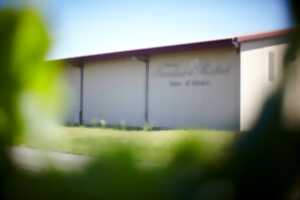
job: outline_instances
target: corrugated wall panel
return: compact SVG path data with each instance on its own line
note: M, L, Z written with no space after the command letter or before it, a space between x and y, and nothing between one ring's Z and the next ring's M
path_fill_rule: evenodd
M154 56L150 60L150 80L149 103L149 115L150 121L154 126L170 128L207 128L216 129L239 130L239 120L240 106L239 102L240 90L240 80L239 55L234 48L206 50L193 52Z
M272 93L280 81L281 77L282 63L285 51L287 44L277 44L275 39L266 41L266 40L250 42L242 44L241 59L241 130L249 130L255 123L259 115L263 105L268 96ZM263 45L264 43L268 43L267 45Z
M64 75L67 85L66 90L67 88L67 94L66 96L67 100L63 102L66 110L66 116L65 121L68 123L79 123L79 119L80 101L80 69L81 68L68 65L65 68Z
M143 126L144 122L145 84L145 66L143 62L132 60L134 59L123 59L118 60L90 63L85 64L84 73L84 103L83 108L84 110L83 115L84 123L89 124L97 121L104 120L109 124L117 124L124 123L130 126Z

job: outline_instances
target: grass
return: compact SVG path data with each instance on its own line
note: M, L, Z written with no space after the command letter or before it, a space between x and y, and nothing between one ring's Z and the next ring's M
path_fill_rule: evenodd
M170 160L182 146L186 145L191 146L195 146L195 151L199 151L201 155L205 152L206 158L200 158L209 160L223 154L223 149L234 140L234 134L224 131L200 130L166 130L154 131L132 130L121 130L106 128L95 128L73 127L63 127L63 130L58 141L59 142L43 144L29 142L26 145L37 148L48 149L48 150L93 156L102 156L109 155L115 151L131 151L137 160L145 162L166 163Z

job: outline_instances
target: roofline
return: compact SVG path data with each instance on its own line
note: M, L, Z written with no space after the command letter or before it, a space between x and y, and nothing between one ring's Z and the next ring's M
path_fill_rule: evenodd
M99 54L83 56L76 57L63 59L58 59L56 60L61 60L69 62L69 61L74 62L83 62L87 61L92 62L102 60L108 60L121 58L128 57L132 57L149 56L157 54L166 53L173 53L185 51L192 51L196 50L214 48L227 47L234 46L232 38L227 38L229 39L224 39L209 41L182 44L157 47L138 49L114 52Z
M230 47L239 48L240 43L265 39L276 37L287 36L293 29L285 29L283 30L274 31L270 32L266 32L255 34L230 38L216 40L197 42L193 43L189 43L174 45L165 46L148 48L128 50L91 55L75 57L62 59L55 59L60 60L68 62L76 62L74 63L89 61L87 62L92 62L102 60L108 60L129 57L151 56L152 55L164 53L173 53L185 51L191 51L205 49L225 47Z
M286 36L292 32L294 30L292 29L282 29L284 30L280 30L269 32L265 32L254 34L242 36L237 37L237 41L241 43L244 42L246 42L258 40L271 38L275 37L279 37Z

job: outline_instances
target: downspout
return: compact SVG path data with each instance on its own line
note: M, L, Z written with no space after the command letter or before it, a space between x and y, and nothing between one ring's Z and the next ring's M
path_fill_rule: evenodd
M141 55L139 56L133 56L132 58L133 60L137 60L143 62L145 65L145 96L144 119L145 123L149 123L149 91L149 66L150 60L148 55Z
M242 79L242 74L241 57L241 44L238 38L236 37L232 39L232 43L235 49L236 49L236 53L238 54L239 68L239 90L238 88L239 96L239 100L238 111L239 115L238 126L237 128L240 133L242 126L242 118L241 120L242 115L241 110L242 112L242 93L241 89Z
M80 69L80 103L79 118L79 124L82 125L83 123L83 102L84 98L83 97L84 93L83 95L84 89L84 63L82 60L80 63L80 67L79 65Z
M145 122L148 123L149 123L149 104L148 106L149 102L149 59L148 56L145 60L146 69L145 80L146 78L145 83Z
M232 43L235 48L237 53L240 53L240 47L241 45L238 39L238 37L237 39L236 37L232 39Z

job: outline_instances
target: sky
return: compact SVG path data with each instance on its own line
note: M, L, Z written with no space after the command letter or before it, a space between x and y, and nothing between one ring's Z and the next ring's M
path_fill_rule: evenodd
M27 0L32 4L36 5L43 13L47 21L53 42L52 48L49 54L49 59L63 58L118 51L176 44L186 43L225 38L254 33L270 31L288 28L292 26L289 15L287 0L75 0L42 0Z

